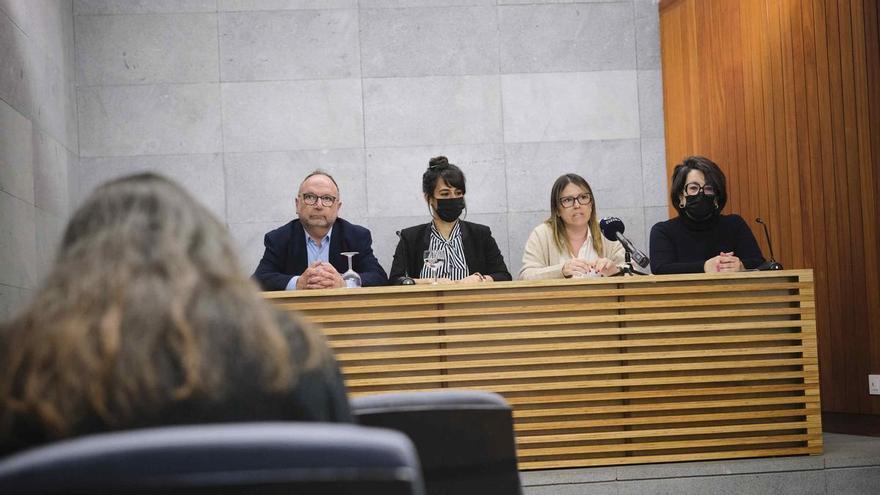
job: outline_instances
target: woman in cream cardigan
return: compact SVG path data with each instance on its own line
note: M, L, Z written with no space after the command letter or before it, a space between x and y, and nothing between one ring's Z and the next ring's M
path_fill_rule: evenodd
M624 261L625 248L618 242L604 239L599 229L592 190L586 180L576 174L564 174L555 181L551 191L551 216L533 230L525 246L519 278L526 280L615 275L619 270L618 265Z

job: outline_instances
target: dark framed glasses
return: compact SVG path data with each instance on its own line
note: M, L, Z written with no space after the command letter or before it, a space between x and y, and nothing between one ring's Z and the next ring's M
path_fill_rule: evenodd
M324 195L320 196L310 193L303 193L301 197L306 205L312 206L316 205L319 199L320 199L322 206L326 207L330 207L336 202L337 198L333 196L329 195Z
M685 185L685 194L688 196L693 196L697 195L701 192L708 196L712 196L716 195L716 187L710 184L701 185L695 182L692 182Z
M559 203L562 207L569 208L574 206L575 200L579 204L583 206L587 206L591 204L593 199L591 194L586 192L576 196L567 196L559 198Z

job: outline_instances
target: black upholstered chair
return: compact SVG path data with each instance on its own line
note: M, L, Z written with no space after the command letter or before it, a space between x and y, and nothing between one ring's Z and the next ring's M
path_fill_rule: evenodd
M404 435L394 431L350 425L322 423L241 423L214 425L178 426L92 435L29 450L0 460L0 493L88 494L267 494L285 493L308 494L423 494L418 459L411 443Z
M351 399L352 410L361 425L391 428L406 433L416 446L422 467L426 490L429 495L452 494L463 495L522 494L518 471L511 408L501 396L486 391L447 391L380 394Z

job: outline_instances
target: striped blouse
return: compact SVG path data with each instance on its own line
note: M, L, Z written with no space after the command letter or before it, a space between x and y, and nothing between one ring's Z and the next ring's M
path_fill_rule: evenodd
M432 222L428 249L445 251L446 255L446 262L437 270L437 278L448 278L452 280L460 280L468 276L469 272L464 254L461 233L460 223L456 222L448 241L441 235ZM435 274L424 264L420 273L420 278L433 278Z

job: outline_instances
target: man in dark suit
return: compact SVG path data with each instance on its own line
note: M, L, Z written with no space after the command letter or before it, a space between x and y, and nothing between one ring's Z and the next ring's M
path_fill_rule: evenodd
M328 173L316 171L306 177L300 186L295 202L298 218L266 234L264 238L265 252L254 274L255 278L265 290L294 290L344 287L344 283L341 274L348 270L348 259L339 253L353 251L359 252L353 259L353 268L361 277L363 286L385 285L388 281L386 273L373 254L370 230L336 217L342 204L336 182Z

